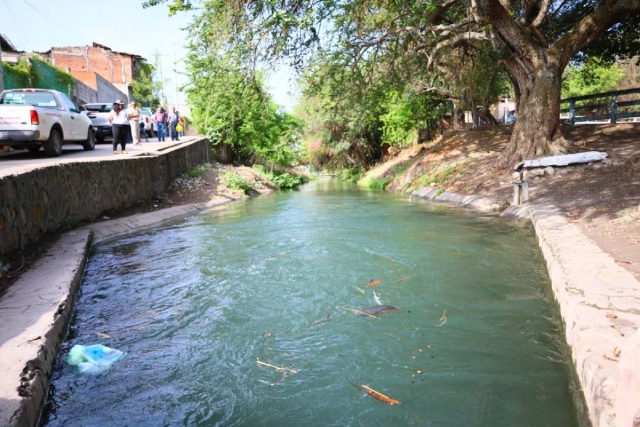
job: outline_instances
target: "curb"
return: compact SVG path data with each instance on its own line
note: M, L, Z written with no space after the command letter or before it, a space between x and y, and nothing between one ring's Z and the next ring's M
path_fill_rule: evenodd
M591 424L595 427L631 426L634 416L640 416L640 404L635 397L640 393L640 372L628 369L623 377L620 367L640 366L640 284L632 274L617 264L613 258L604 252L574 225L569 224L558 208L552 205L519 205L496 209L508 203L493 198L446 193L439 194L436 188L424 188L413 192L410 196L440 202L446 202L483 211L501 212L499 216L517 219L529 219L534 227L539 245L545 260L555 298L559 306L564 326L565 338L570 350L574 370L580 386ZM614 353L616 346L622 351L619 363Z
M0 426L35 426L46 398L56 357L66 334L77 291L82 278L93 235L90 230L76 230L64 234L36 264L11 286L0 302L0 321L3 325L0 331Z
M154 212L139 214L124 218L97 223L65 233L30 270L11 286L0 302L0 321L3 326L0 330L0 426L20 427L37 425L46 398L56 359L66 336L75 300L92 243L121 236L133 232L160 225L190 214L223 207L234 199L222 199L206 203L178 206Z

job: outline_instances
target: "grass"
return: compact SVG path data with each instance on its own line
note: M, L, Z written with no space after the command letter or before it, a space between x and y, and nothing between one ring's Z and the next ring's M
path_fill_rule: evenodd
M389 179L385 178L380 179L376 178L370 178L367 182L366 186L370 189L375 189L384 190L389 183L390 181Z
M255 189L248 183L239 175L232 171L225 171L222 176L224 182L226 187L230 189L240 191L247 195Z

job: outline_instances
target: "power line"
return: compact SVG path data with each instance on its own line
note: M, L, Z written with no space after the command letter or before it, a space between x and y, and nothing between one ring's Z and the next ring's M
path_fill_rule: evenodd
M18 27L19 30L23 36L25 40L28 44L30 46L32 45L29 39L23 31L21 26L17 23L17 20L14 15L6 0L3 0L12 17L14 21Z
M25 0L22 1L49 21L51 21L59 27L66 31L75 37L82 38L81 36L59 23L54 20L52 20L50 15L45 14Z

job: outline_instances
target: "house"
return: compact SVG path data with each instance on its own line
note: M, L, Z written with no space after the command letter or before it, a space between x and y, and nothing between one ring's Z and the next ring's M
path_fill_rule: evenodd
M19 51L4 34L0 34L0 48L2 61L12 65L16 65L22 57L27 54L23 51Z
M138 55L114 51L108 47L94 42L91 46L84 46L54 47L47 51L39 54L45 58L52 64L68 71L77 78L92 87L99 87L101 79L95 77L96 84L90 84L86 81L93 83L94 78L82 73L95 73L124 93L129 100L133 99L132 82L145 59Z

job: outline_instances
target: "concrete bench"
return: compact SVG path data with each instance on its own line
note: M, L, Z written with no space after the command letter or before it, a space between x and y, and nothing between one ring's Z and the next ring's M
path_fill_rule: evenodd
M512 205L518 205L528 203L529 198L528 189L528 183L524 176L525 170L543 169L549 167L562 167L574 164L591 163L604 160L608 157L605 152L590 151L590 152L551 156L531 160L526 160L518 163L514 166L513 171L518 174L518 178L513 182L514 186L514 195Z

